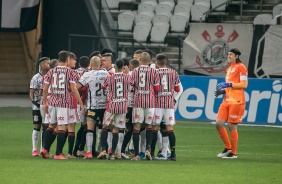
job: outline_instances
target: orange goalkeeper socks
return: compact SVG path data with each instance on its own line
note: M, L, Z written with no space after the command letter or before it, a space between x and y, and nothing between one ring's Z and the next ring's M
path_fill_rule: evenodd
M237 130L234 130L230 132L231 142L232 147L231 152L236 155L237 154L237 150L238 138L238 134Z
M228 138L228 134L225 128L224 127L222 128L218 130L217 130L221 138L225 145L225 148L230 149L231 149L231 145L229 139Z

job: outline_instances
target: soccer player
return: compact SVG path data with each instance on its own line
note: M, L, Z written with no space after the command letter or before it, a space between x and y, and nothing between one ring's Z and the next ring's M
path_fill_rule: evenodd
M54 157L55 160L67 159L62 153L63 146L65 142L65 132L67 128L69 120L70 107L73 105L72 98L72 93L77 100L81 106L81 111L84 111L84 107L76 87L77 73L76 75L75 71L67 67L67 66L70 61L70 52L66 51L59 51L59 65L51 70L45 75L44 80L43 94L44 108L45 111L48 115L49 123L50 121L49 127L46 131L45 135L44 144L44 148L41 152L43 158L48 158L48 151L46 151L50 149L51 144L50 140L52 136L52 133L57 126L58 128L57 143L56 154ZM50 85L50 94L47 102L48 89Z
M139 153L139 139L141 123L145 120L146 126L146 149L145 153L148 160L153 160L150 153L150 149L152 140L152 122L154 115L155 105L155 94L159 89L159 77L156 72L156 70L148 66L151 61L149 53L143 52L141 55L140 63L141 65L140 67L136 68L132 71L132 84L134 87L134 98L135 100L133 112L133 139L135 155L131 160L140 160Z
M133 59L140 61L141 54L144 52L141 50L136 50L133 55Z
M128 111L126 114L126 132L124 136L124 138L121 149L121 157L126 159L130 159L129 158L125 153L126 148L132 136L133 128L132 118L132 114L134 103L134 90L133 86L131 86L129 91L128 92ZM140 66L139 61L140 60L132 59L129 64L129 68L130 72L129 73L130 77L132 74L132 70Z
M115 74L108 76L102 85L102 88L106 88L108 92L108 102L103 121L103 127L101 137L102 151L97 158L102 158L106 155L106 151L107 131L111 123L113 125L112 134L113 135L112 142L112 151L109 156L110 159L113 160L115 159L115 153L117 145L119 138L118 134L120 130L124 130L126 126L125 123L126 116L128 103L128 93L130 85L130 75L123 73L124 67L124 62L122 59L118 59L115 63Z
M107 101L107 95L106 90L101 88L101 84L102 84L107 76L110 75L108 72L100 69L101 61L100 57L95 56L91 58L90 63L92 70L83 74L79 80L79 84L78 82L77 87L79 89L83 86L87 86L88 88L87 105L86 117L87 129L86 138L87 152L84 158L85 159L89 159L93 158L92 151L96 150L92 150L93 142L93 132L98 119L103 120L104 113L106 109Z
M175 124L174 101L174 93L180 91L180 82L179 77L176 71L167 67L167 64L168 60L165 54L158 54L156 57L156 65L158 68L157 72L159 76L160 80L160 89L156 96L155 120L153 124L153 137L155 137L155 141L157 139L159 127L161 123L162 119L164 119L164 123L169 139L171 151L171 160L176 161L175 147L176 139L175 137L173 125ZM151 154L154 154L154 150L152 150ZM154 144L153 149L155 146Z
M43 78L44 75L49 71L50 67L50 59L47 57L43 57L39 59L40 71L39 73L35 74L32 78L30 82L30 91L29 96L32 102L32 110L33 122L34 126L32 134L32 156L38 156L37 147L39 136L41 126L42 122L42 117L40 111L40 107L41 93ZM42 138L44 138L45 129L44 128L42 124ZM41 139L41 149L42 147L42 143L43 141Z
M228 52L228 62L230 65L227 70L226 77L226 82L224 82L217 84L215 92L216 97L222 94L225 94L223 101L219 108L216 120L216 128L225 146L225 148L222 152L217 155L217 157L226 158L237 158L237 148L238 138L237 125L242 122L242 118L245 109L246 103L244 95L244 89L247 88L248 82L248 76L247 78L248 72L246 66L242 63L239 57L241 53L238 49L234 48ZM224 126L227 121L230 134L230 140L229 142L228 134Z
M82 114L80 110L80 106L78 104L77 106L77 110L79 117L79 122L81 122L81 126L77 133L74 150L73 151L73 155L76 156L82 156L84 157L86 153L84 150L85 145L86 141L86 132L87 128L85 118L85 114ZM82 56L79 60L79 68L75 70L78 73L79 77L80 78L84 73L88 71L88 69L90 62L89 58L86 56ZM87 95L87 88L86 86L80 90L80 95L82 100L84 104L84 108L86 108L85 102ZM94 137L96 137L95 135Z

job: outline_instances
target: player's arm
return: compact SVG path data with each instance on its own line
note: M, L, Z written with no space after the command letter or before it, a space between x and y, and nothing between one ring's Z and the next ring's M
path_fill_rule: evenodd
M48 113L48 104L47 100L49 85L51 84L47 83L44 83L43 86L43 97L44 109L45 113L49 114Z
M84 112L84 108L83 103L80 97L78 90L76 86L76 83L74 82L70 82L70 87L73 94L77 101L79 102L80 106L82 112Z
M158 74L156 70L153 71L155 71L154 74L154 87L153 87L155 92L158 92L160 89L160 79Z

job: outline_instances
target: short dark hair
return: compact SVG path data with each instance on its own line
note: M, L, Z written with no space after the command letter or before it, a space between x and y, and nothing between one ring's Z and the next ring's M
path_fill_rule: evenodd
M50 60L50 58L46 57L41 57L38 62L40 64L42 62L47 61L45 60Z
M95 56L97 56L101 53L99 51L95 51L91 53L89 57L90 59Z
M167 56L164 54L157 54L156 59L158 63L162 66L166 65L168 60Z
M71 52L70 53L70 58L75 59L76 61L77 58L75 54Z
M133 53L135 54L139 54L143 53L143 50L137 50Z
M124 65L124 63L123 59L117 59L115 62L115 67L116 65L117 69L121 69Z
M58 65L57 64L59 61L56 59L52 59L50 63L50 68L53 68Z
M103 50L102 48L101 55L103 55L107 53L113 53L113 51L111 49L105 48Z
M122 58L122 59L124 62L124 66L129 66L129 60L126 58Z
M68 51L62 50L64 51L60 51L58 54L58 58L59 62L67 63L66 62L67 60L70 56L70 52Z
M130 59L130 64L134 67L138 67L139 65L139 60L133 59L131 61Z
M81 56L79 60L79 63L81 67L86 68L89 66L90 61L88 57L86 56Z

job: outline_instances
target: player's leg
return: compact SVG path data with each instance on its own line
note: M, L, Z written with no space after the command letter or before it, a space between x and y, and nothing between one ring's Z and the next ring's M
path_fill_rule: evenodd
M80 105L77 105L77 110L79 117L79 121L77 121L81 123L81 125L78 131L77 132L76 136L74 149L73 151L73 155L76 156L77 156L77 152L81 143L81 138L84 130L84 126L86 123L85 121L86 117L85 119L85 114L82 114L81 110L80 112Z
M148 108L144 110L144 114L146 127L146 149L145 153L147 160L152 160L151 152L151 148L152 140L153 136L152 123L155 113L155 108Z
M230 107L228 121L229 122L228 125L230 133L231 147L231 152L227 155L221 158L237 158L237 150L238 138L238 134L237 127L238 123L241 123L245 108L245 104L237 104L235 105L231 105Z
M45 133L48 127L48 123L50 122L46 121L45 123L45 120L47 120L47 117L45 116L44 107L43 105L40 105L40 112L42 119L42 125L41 140L41 149L40 149L41 151L44 147L43 142L44 144L44 141Z
M54 157L55 161L56 160L68 159L62 154L62 152L64 145L66 137L65 135L68 127L68 121L69 108L62 108L56 107L58 123L58 131L57 140L56 155Z
M93 158L92 153L93 137L93 133L95 125L95 120L96 114L95 110L89 109L88 108L86 115L86 122L87 126L86 135L86 140L87 152L84 158L85 159L89 159Z
M217 131L223 142L225 146L224 150L216 156L219 157L223 157L230 153L231 151L231 144L229 140L228 134L224 126L228 118L228 114L229 110L228 105L224 103L222 103L219 108L218 113L216 120L216 127Z
M155 148L158 138L158 134L159 128L163 115L163 109L157 108L156 107L155 112L154 118L152 123L153 127L153 134L151 148L151 154L154 159L155 156Z
M107 142L108 132L110 128L109 127L114 117L114 114L113 114L109 112L105 111L103 119L103 125L101 135L100 142L101 140L101 151L99 155L97 157L98 159L102 159L106 158L107 152Z
M121 149L121 157L126 159L130 159L129 158L125 153L126 148L132 136L133 129L132 118L132 108L130 107L128 107L128 113L126 115L126 127L125 131L124 138Z
M144 120L144 109L140 108L133 108L133 136L134 152L134 157L130 160L140 160L139 153L139 140L140 130L141 122L145 121Z
M80 121L79 120L79 115L77 110L76 108L74 109L70 109L70 118L69 118L70 120L68 124L68 136L67 134L68 138L68 156L66 157L71 158L77 158L73 155L73 151L75 140L75 132L76 122Z
M118 136L119 137L117 147L117 151L116 158L121 159L122 158L121 155L121 149L124 139L124 133L125 129L119 129Z
M175 154L176 138L174 132L174 127L173 127L175 123L174 109L165 109L164 112L164 118L167 132L169 140L171 152L171 157L169 158L173 161L176 161L176 152Z
M34 126L32 134L32 156L38 156L37 147L39 138L40 130L42 122L42 118L40 112L40 110L34 110L32 111L33 119L33 124Z

